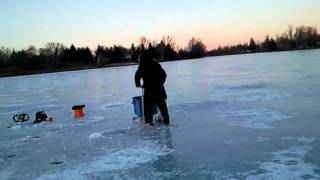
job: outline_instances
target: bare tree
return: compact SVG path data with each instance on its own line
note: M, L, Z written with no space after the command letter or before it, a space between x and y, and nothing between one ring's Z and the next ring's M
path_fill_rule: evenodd
M204 43L200 39L196 39L193 37L189 40L188 44L187 49L189 52L191 58L199 58L205 56L206 51L206 47Z
M175 48L175 43L172 36L168 35L167 36L163 36L161 40L164 44L165 45L169 45L173 48Z
M10 48L0 47L0 66L1 64L5 64L9 63L10 56L12 55L12 50Z
M26 50L26 53L30 56L36 56L38 51L37 50L35 46L34 45L30 45Z
M63 52L65 48L65 46L59 43L49 42L45 45L45 47L44 48L40 48L39 50L39 54L41 55L48 56L57 56L62 55Z
M142 49L147 48L150 43L150 41L144 36L143 36L139 38L139 45Z

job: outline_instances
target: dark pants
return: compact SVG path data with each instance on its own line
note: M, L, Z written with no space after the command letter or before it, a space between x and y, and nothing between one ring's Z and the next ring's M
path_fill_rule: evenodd
M158 98L156 99L149 95L145 94L144 99L144 111L145 119L146 123L151 123L152 125L153 119L153 106L156 105L159 109L165 124L169 124L169 115L166 100L165 98Z

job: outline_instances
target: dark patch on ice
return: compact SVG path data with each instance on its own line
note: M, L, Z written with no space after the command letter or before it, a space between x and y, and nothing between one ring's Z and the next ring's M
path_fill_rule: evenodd
M288 161L284 161L283 164L286 165L297 165L298 163L298 161L294 160L286 160Z
M277 159L273 159L275 160L272 160L272 162L277 163L281 163L281 160Z
M201 102L199 101L195 101L193 102L185 102L173 104L170 105L170 109L177 110L183 110L185 111L189 109L190 108L194 110L197 109L209 109L218 105L222 105L228 103L224 101L205 101Z
M8 159L12 159L16 157L16 154L12 154L7 156Z
M61 128L56 128L49 131L54 132L61 130Z
M50 163L52 165L60 165L64 163L64 161L55 161Z
M312 179L317 179L315 176L307 174L303 175L300 177L307 180Z
M320 175L320 169L318 168L314 170L315 173Z

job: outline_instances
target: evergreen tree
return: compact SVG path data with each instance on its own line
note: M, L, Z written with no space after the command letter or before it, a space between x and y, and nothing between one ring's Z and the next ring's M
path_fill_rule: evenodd
M278 51L278 47L276 43L273 38L271 38L269 46L269 50L272 51Z
M248 49L252 52L256 51L257 50L257 46L253 38L252 39L251 37L250 42Z
M268 35L267 35L265 40L262 45L264 51L270 51L270 40Z

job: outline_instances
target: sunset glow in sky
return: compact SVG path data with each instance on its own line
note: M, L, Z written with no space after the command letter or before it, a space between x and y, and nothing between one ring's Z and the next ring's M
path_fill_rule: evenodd
M144 36L153 40L160 40L163 35L171 35L179 46L183 47L192 36L202 39L209 49L215 48L220 45L229 45L239 43L248 42L251 37L260 41L268 34L274 36L285 31L289 25L308 25L320 28L320 0L75 0L74 0L0 0L0 46L22 49L32 44L40 48L47 42L60 42L68 46L73 43L77 46L88 46L95 49L98 44L107 46L118 44L129 47L131 43L138 43L139 37Z

